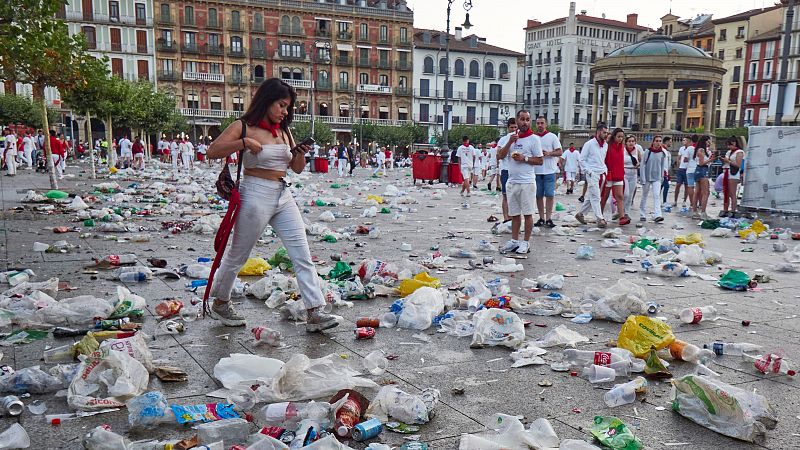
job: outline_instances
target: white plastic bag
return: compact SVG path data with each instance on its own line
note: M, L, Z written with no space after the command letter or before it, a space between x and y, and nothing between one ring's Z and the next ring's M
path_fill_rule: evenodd
M318 220L328 223L333 222L336 220L334 214L330 211L325 211L319 216Z
M431 287L424 286L418 289L408 296L403 299L403 308L398 318L397 327L419 330L424 330L430 327L434 318L442 312L444 308L444 300L441 292Z
M729 237L731 233L731 230L727 228L719 227L711 231L710 236L713 237Z
M549 290L559 290L563 288L564 282L564 275L558 274L548 273L537 277L537 283L539 288Z
M69 204L66 208L72 211L79 211L84 210L89 208L89 207L83 200L80 196L76 196Z
M362 217L369 218L376 217L377 213L377 209L374 205L372 207L365 209L362 214Z
M706 258L704 257L703 250L699 245L695 244L683 245L680 250L677 256L677 259L684 264L690 266L697 266L706 265Z
M140 362L146 368L149 373L153 373L155 369L153 362L153 357L151 352L146 343L143 332L140 332L131 337L119 339L110 339L103 341L100 345L101 348L106 348L113 351L123 352Z
M487 431L479 434L463 434L459 444L459 450L512 450L545 449L555 448L558 444L558 437L547 419L540 418L531 423L529 430L525 430L520 417L501 414L494 414L488 418L486 423Z
M69 387L67 393L68 405L73 409L89 411L125 406L125 401L131 398L143 394L147 389L149 378L149 372L140 362L123 352L114 351L104 348L83 357L77 373Z
M587 286L584 292L583 300L588 301L593 303L592 315L594 319L603 319L621 323L626 322L628 315L645 315L647 311L646 303L647 299L647 293L642 287L625 279L620 279L616 284L607 289L595 286Z
M522 321L516 313L497 308L491 308L478 311L473 318L474 327L475 329L472 342L470 348L481 348L487 346L503 346L511 348L519 348L525 340L525 334L524 325Z
M515 351L510 354L511 359L514 361L511 367L517 368L529 365L543 365L547 363L540 356L547 353L547 351L534 345L529 343L525 347Z
M233 353L229 357L221 358L214 368L214 376L224 387L229 389L246 388L255 384L269 383L275 375L276 376L285 363L279 360L256 355Z
M533 342L532 344L538 347L545 348L553 347L562 345L575 347L577 343L584 342L589 342L588 338L575 331L571 330L564 325L560 325L538 340Z
M378 418L383 423L387 422L389 417L408 424L424 424L430 421L435 415L434 407L439 403L440 394L438 390L430 388L424 390L418 395L409 394L394 386L383 386L372 401L366 411L365 416L371 418Z

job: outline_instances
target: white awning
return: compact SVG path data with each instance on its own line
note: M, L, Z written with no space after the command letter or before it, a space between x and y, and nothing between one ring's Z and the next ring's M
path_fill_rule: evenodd
M243 103L243 99L240 97L233 97L233 103L235 104L239 104Z
M349 104L345 103L341 103L339 106L340 109L343 110L349 110Z
M408 109L405 107L399 107L398 110L399 113L408 113Z
M390 112L389 111L389 108L386 106L380 106L379 108L379 112L386 113Z
M379 50L383 50L390 51L393 49L389 47L385 47L377 46L376 48Z
M210 101L213 102L221 102L221 97L218 95L211 95L210 97Z
M373 49L372 48L372 46L364 45L358 45L357 43L356 47L359 48Z
M362 105L361 108L362 111L367 112L369 111L369 106L365 105Z
M342 51L346 51L351 52L353 51L353 47L351 44L347 44L337 43L336 48L337 46L337 50Z
M321 42L317 41L316 43L316 47L319 48L325 48L327 44L328 48L330 45L330 43L326 42Z
M410 54L411 50L405 49L403 49L397 48L396 50L395 48L395 51L400 52L409 52Z

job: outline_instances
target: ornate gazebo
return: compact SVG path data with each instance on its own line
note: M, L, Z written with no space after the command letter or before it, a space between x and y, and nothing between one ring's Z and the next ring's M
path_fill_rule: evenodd
M722 61L709 55L699 48L674 41L669 37L659 33L648 37L642 41L618 49L598 60L591 70L594 80L595 91L592 113L592 123L608 120L610 88L616 88L621 94L626 89L635 88L638 92L638 124L645 124L646 100L647 90L666 90L666 102L665 109L662 129L668 130L676 129L673 125L673 103L676 89L684 91L683 120L686 121L688 105L688 91L692 89L708 89L705 116L706 132L713 131L714 113L716 106L716 91L726 71L722 65ZM624 95L618 95L616 121L612 126L622 127L624 114ZM601 89L605 92L602 106L598 105Z

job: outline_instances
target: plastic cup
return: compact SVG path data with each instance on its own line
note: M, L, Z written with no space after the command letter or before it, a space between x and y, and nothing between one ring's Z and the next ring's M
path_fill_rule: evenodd
M617 376L630 376L632 366L631 361L627 360L622 360L615 362L611 363L608 367L614 369Z
M614 407L632 403L636 400L636 395L635 388L632 383L618 384L604 395L604 400L608 407Z
M381 375L388 369L389 361L381 350L375 350L366 356L363 361L363 366L366 371L373 375Z
M615 369L611 367L600 366L592 364L591 366L584 368L582 375L590 381L590 383L597 383L610 382L615 380L617 373Z

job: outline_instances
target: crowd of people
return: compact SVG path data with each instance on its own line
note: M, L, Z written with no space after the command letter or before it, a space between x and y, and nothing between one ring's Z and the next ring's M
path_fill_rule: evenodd
M363 147L360 152L354 145L347 145L341 143L336 146L329 147L327 151L316 145L312 146L306 157L309 163L315 158L327 156L329 167L337 169L339 177L347 176L352 177L356 168L373 168L372 176L384 176L387 172L396 168L411 167L411 157L396 156L395 152L386 146L370 150Z
M555 227L552 217L557 183L560 174L568 196L574 194L576 185L582 185L576 221L587 224L586 214L591 211L595 217L597 227L608 227L607 214L621 226L630 224L637 192L642 188L638 206L640 222L662 223L664 210L678 207L681 187L684 193L680 211L696 219L708 219L707 209L711 188L711 164L721 164L721 171L714 184L717 195L722 192L723 204L719 217L737 217L737 197L743 173L745 155L742 139L730 136L725 142L728 151L718 153L712 149L710 136L694 134L684 137L674 162L672 156L672 137L654 135L647 148L639 144L636 136L618 128L611 131L603 124L596 126L595 135L578 150L572 143L564 151L557 135L548 131L546 117L536 117L534 132L529 111L522 110L508 121L508 132L495 143L473 146L467 136L450 157L451 161L459 164L463 182L459 193L469 198L481 179L491 191L492 185L503 194L503 223L511 222L512 238L503 248L503 252L529 253L528 243L533 227ZM673 170L675 174L674 200L671 204L667 202ZM534 213L539 219L533 222Z

